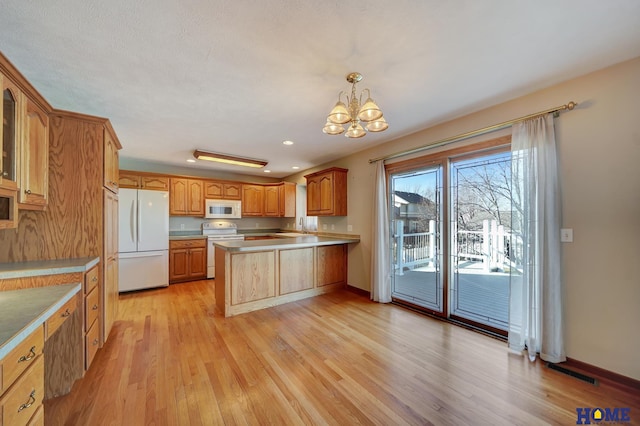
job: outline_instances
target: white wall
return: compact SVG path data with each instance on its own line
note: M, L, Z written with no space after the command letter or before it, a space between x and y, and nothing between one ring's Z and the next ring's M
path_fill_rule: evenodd
M565 293L566 350L569 357L640 380L640 245L640 111L638 98L640 94L640 57L617 65L451 121L289 177L285 180L305 184L303 175L331 166L348 168L348 217L319 218L319 230L334 225L336 232L347 233L348 224L353 226L352 233L361 235L361 242L349 250L349 284L365 290L370 290L370 267L374 166L368 163L369 159L420 146L445 138L564 104L573 100L580 104L574 111L563 113L555 122L560 161L563 204L563 226L574 229L574 242L563 245L563 262ZM504 131L474 139L487 140L502 135Z

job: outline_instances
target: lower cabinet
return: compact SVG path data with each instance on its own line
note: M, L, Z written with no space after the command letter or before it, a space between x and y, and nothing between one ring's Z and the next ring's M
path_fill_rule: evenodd
M88 370L98 349L100 348L101 314L101 300L102 285L99 272L99 267L95 266L85 274L84 291L84 329L84 364L85 371Z
M172 283L205 279L207 275L207 239L199 239L170 241L169 252L169 282Z

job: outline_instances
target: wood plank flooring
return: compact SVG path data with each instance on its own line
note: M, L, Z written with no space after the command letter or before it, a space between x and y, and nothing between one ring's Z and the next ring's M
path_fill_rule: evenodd
M76 383L69 395L45 402L46 425L140 425L331 424L342 425L365 424L509 425L576 424L576 407L631 407L632 424L640 423L640 396L603 385L593 386L508 353L506 343L393 305L378 305L355 293L341 291L226 319L215 309L213 280L172 285L168 288L121 295L119 317L105 347L98 354L88 374Z

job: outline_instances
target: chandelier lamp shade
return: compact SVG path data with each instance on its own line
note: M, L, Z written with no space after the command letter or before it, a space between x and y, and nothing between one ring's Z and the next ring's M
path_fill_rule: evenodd
M323 128L323 132L330 135L338 135L344 133L346 137L353 138L361 138L368 132L380 132L387 129L388 125L380 109L371 97L370 90L365 88L360 94L360 98L356 97L356 83L360 82L363 78L361 74L356 72L352 72L346 76L346 80L352 84L351 93L350 97L343 91L339 92L338 101L329 114L326 122ZM362 95L366 90L367 96L366 101L362 104ZM344 124L349 124L345 134ZM342 95L345 95L346 103L342 101ZM365 128L361 123L365 123Z

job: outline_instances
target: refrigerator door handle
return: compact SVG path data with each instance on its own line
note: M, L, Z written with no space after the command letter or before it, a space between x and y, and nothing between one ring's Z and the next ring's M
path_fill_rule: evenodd
M138 226L137 224L138 230L138 243L141 243L142 227L142 217L141 219L142 211L141 213L142 208L142 204L141 200L138 199L138 219L137 217Z
M134 244L136 241L136 237L137 233L135 217L135 200L132 200L131 204L130 213L130 230L131 240Z

